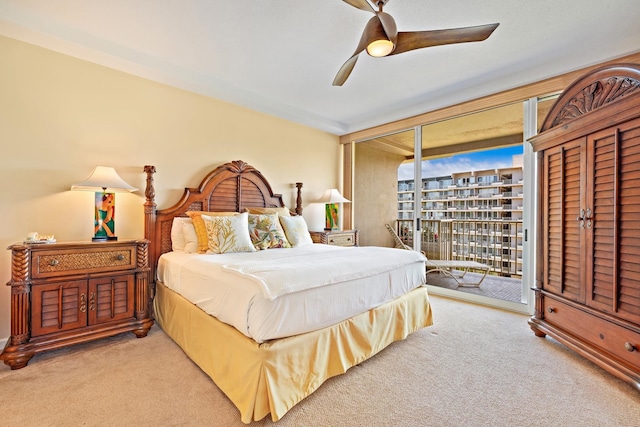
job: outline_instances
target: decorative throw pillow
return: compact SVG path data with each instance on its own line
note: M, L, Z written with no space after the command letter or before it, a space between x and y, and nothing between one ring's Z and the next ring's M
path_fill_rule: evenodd
M277 212L272 214L249 214L248 218L249 234L255 248L259 250L274 248L289 248L291 247L283 231L278 230L279 221Z
M248 218L248 212L231 216L220 216L200 215L203 221L207 232L208 244L208 248L207 253L219 254L233 252L255 252L256 250L249 235Z
M189 211L185 213L192 219L198 241L197 253L206 253L208 249L208 245L207 232L203 221L200 215L225 216L229 216L238 215L238 212L217 212L195 211Z
M313 242L306 223L302 216L290 216L288 217L279 217L280 221L284 229L287 238L292 247L314 244Z

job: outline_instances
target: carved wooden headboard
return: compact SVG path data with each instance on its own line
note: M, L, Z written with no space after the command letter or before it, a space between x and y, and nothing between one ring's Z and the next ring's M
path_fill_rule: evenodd
M174 217L186 217L186 211L209 211L213 212L230 211L242 212L246 207L285 207L281 194L274 194L269 184L260 171L240 160L236 160L219 166L205 176L198 188L186 188L180 200L174 206L160 210L156 210L155 191L153 184L153 176L156 171L155 166L145 166L144 170L147 176L145 194L146 200L144 205L145 219L145 237L149 242L150 274L149 283L155 284L155 271L159 257L164 253L171 251L171 228ZM302 215L301 187L303 183L296 183L297 191L296 207L293 214Z

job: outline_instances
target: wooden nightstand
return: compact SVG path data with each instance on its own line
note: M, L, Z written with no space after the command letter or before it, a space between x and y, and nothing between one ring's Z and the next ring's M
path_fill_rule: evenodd
M311 231L310 233L314 243L319 243L340 246L358 246L358 230L345 230L341 231Z
M150 318L148 279L149 270L148 240L123 240L121 241L93 243L16 244L9 247L12 252L12 266L11 281L6 284L11 287L11 335L0 357L11 369L19 369L26 366L35 353L110 336L131 330L138 338L146 336L154 321Z

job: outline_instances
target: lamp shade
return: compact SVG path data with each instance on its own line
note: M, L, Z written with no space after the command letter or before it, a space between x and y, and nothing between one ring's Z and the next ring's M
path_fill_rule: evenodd
M118 175L114 168L111 167L97 166L91 174L83 181L77 184L71 185L71 190L103 191L106 192L133 192L139 190L127 183Z
M343 197L337 189L329 189L325 191L322 197L314 202L317 203L333 204L336 203L347 203L351 201Z

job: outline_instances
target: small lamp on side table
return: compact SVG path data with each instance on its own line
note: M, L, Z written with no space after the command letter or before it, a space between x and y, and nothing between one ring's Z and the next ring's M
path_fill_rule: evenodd
M343 197L337 189L328 189L321 198L314 203L321 203L325 204L325 211L326 215L325 222L325 230L340 230L339 219L339 203L350 203L350 200Z
M80 190L95 191L94 222L94 227L95 235L91 241L98 241L117 240L115 232L115 192L133 192L139 190L131 186L122 179L112 167L97 166L94 170L83 182L72 185L71 190Z

